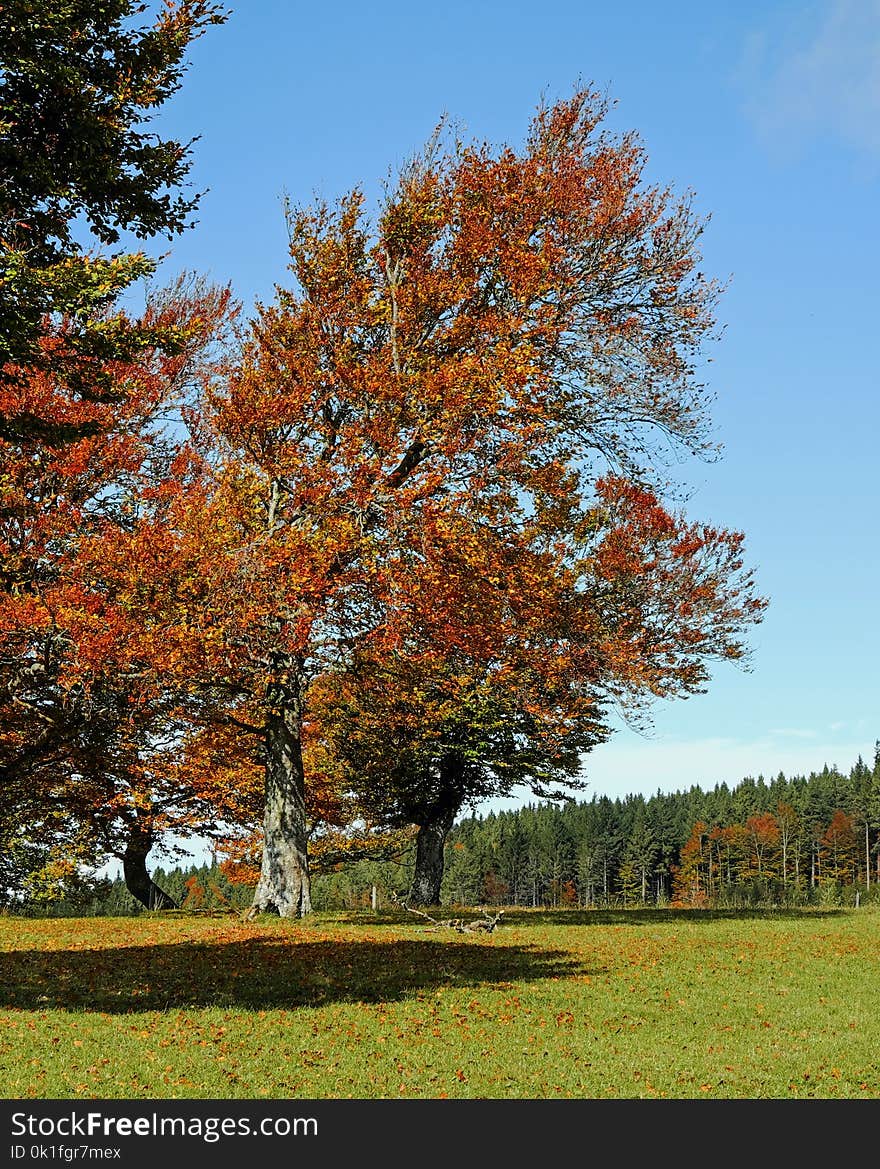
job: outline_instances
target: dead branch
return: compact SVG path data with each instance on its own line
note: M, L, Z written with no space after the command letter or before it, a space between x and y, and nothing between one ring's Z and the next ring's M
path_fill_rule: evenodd
M448 928L460 933L483 932L489 933L494 932L504 912L503 908L491 917L485 907L479 907L479 912L484 916L470 921L461 918L447 919L436 919L424 911L411 906L405 901L400 900L396 895L391 894L390 898L395 905L408 912L420 916L432 924L427 929L435 930Z

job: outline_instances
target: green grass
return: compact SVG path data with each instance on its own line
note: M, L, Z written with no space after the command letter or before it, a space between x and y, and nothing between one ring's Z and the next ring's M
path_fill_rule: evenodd
M880 1098L880 912L864 909L743 914L699 911L559 912L509 911L496 934L474 935L426 931L412 916L317 914L301 923L154 915L137 918L44 920L0 918L0 1094L5 1098L437 1098L653 1097L686 1098Z

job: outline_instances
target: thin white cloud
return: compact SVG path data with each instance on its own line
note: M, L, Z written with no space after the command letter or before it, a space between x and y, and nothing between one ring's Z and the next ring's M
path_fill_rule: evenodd
M786 25L754 32L747 46L740 80L747 88L746 108L761 136L777 154L788 154L813 139L830 136L873 158L880 158L880 0L832 0L803 7Z
M769 731L770 735L775 737L792 738L812 740L818 738L818 732L810 729L803 729L797 728L784 727L780 728L774 728Z

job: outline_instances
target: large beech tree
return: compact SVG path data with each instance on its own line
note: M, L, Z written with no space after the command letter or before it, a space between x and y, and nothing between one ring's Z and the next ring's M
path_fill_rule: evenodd
M526 785L541 798L583 786L583 756L611 734L606 712L613 706L638 719L650 701L701 691L711 659L740 653L731 632L759 616L761 605L753 599L750 574L741 567L741 535L690 522L662 507L653 492L613 476L596 483L597 502L576 517L568 534L569 558L554 563L522 546L510 557L502 594L507 612L507 642L497 639L503 623L498 614L483 612L495 631L494 656L482 659L458 645L437 656L436 616L454 603L448 571L442 580L422 571L406 591L407 649L354 658L348 668L320 681L314 689L318 718L340 778L380 825L419 825L410 902L433 905L439 901L445 838L462 808ZM443 567L456 558L451 547Z
M215 483L202 499L181 501L176 571L188 616L162 629L161 661L192 684L236 694L254 710L266 760L263 861L252 908L294 916L310 911L303 732L315 679L345 666L353 651L421 653L426 636L438 662L462 649L481 670L511 659L511 646L535 627L520 617L533 592L540 612L547 580L554 605L580 605L578 639L559 638L549 653L591 687L590 659L622 690L678 693L700 684L707 655L741 656L742 634L762 609L738 557L739 537L681 531L650 490L668 444L695 454L709 450L704 392L695 372L703 344L712 332L716 287L699 273L699 222L685 200L643 182L645 155L635 136L614 137L601 129L605 103L582 89L567 100L538 110L522 149L435 141L400 174L373 224L357 190L337 204L289 211L291 286L258 310L236 360L209 393L205 422L218 444ZM662 571L651 568L651 540L639 539L652 525L677 535L664 550ZM579 562L592 555L601 587L583 592ZM664 597L682 606L681 619L663 625ZM410 642L414 605L424 629ZM617 487L596 488L611 469Z
M391 655L377 661L359 662L316 688L315 701L328 746L341 778L377 824L395 828L417 825L414 871L408 900L415 905L438 904L442 879L446 838L462 808L493 796L509 794L514 787L527 784L540 796L555 796L553 785L579 786L580 756L605 736L598 713L582 695L564 694L583 710L579 718L572 713L572 703L542 687L535 695L535 673L525 669L514 678L502 670L477 670L460 656L440 661Z

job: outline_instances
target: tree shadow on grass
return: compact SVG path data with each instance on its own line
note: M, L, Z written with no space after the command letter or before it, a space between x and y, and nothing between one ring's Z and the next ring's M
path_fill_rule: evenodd
M32 1010L63 1009L107 1013L217 1006L245 1009L315 1007L337 1002L387 1002L442 988L572 977L586 972L572 956L555 950L449 941L294 941L258 937L234 941L143 945L92 950L14 951L0 953L0 1007Z
M710 924L717 921L775 920L801 920L842 915L843 911L835 908L822 909L790 908L760 908L727 909L649 908L580 910L574 909L513 909L505 911L505 919L509 924L518 926L543 925L563 926L618 925L638 926L682 923Z
M659 908L601 909L580 910L572 908L536 909L521 907L504 907L503 923L507 926L594 926L617 925L638 926L683 923L709 924L717 921L776 920L803 920L841 916L846 910L833 907L793 907L718 909ZM339 914L339 920L348 924L397 927L414 919L406 913L395 910L377 912L355 911ZM439 919L457 915L473 918L480 915L473 909L462 910L445 907L434 911Z

